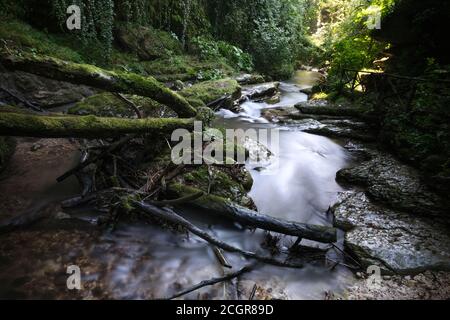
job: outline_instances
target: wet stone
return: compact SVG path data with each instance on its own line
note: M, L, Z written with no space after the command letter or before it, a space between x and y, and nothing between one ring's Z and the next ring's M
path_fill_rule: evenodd
M450 270L450 236L448 224L443 220L408 214L381 207L372 203L363 192L344 192L339 195L339 200L333 209L335 217L335 226L345 230L345 246L362 263L365 268L371 265L378 265L385 274L397 273L402 274L416 274L428 270Z
M430 190L422 180L417 170L400 162L390 155L378 152L372 150L366 153L372 158L354 167L342 169L337 174L337 178L338 182L349 183L367 187L367 192L372 199L386 204L396 209L405 211L409 213L416 213L428 215L439 215L443 214L448 210L444 200Z

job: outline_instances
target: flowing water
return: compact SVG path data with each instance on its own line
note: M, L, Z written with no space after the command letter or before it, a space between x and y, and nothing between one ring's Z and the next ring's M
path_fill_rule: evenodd
M209 244L194 236L189 237L172 233L155 226L138 224L121 224L115 232L101 232L94 225L99 213L79 210L70 214L86 222L76 227L57 229L51 227L37 227L10 236L9 241L24 244L6 259L0 259L0 296L10 295L31 298L65 298L74 296L65 287L65 266L76 263L81 268L83 288L76 297L89 298L124 298L141 299L165 297L203 280L222 275L225 270L219 264ZM344 149L331 139L305 133L295 129L278 127L280 131L277 163L263 171L247 166L255 180L250 195L260 212L289 220L326 225L332 224L326 213L341 188L335 181L335 173L347 165L348 157ZM352 273L342 265L330 271L328 267L311 264L302 269L291 269L268 266L261 267L231 283L223 283L197 291L184 297L193 299L202 298L247 299L254 285L258 286L258 298L265 296L284 299L323 299L327 291L339 292L352 282ZM247 101L242 106L242 112L235 114L228 111L219 111L219 122L229 128L276 128L261 117L261 109L288 106L307 99L306 95L300 92L300 88L311 85L309 81L318 75L299 71L293 81L281 83L282 98L276 105ZM215 218L207 218L209 213L187 208L183 213L193 222L224 241L247 250L257 251L264 239L264 232L244 230L238 225ZM242 256L225 253L234 271L248 263ZM296 238L284 237L281 242L282 250L286 251ZM331 251L327 255L337 260L339 256ZM267 146L271 150L273 141L268 141ZM64 223L71 226L72 218ZM343 241L340 233L338 245Z

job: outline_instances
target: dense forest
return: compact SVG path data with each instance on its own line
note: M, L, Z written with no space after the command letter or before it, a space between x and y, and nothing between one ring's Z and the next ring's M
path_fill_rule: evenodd
M353 271L361 281L368 278L367 267L380 266L389 281L402 284L405 276L420 275L432 292L408 291L407 298L428 297L449 298L450 240L448 236L448 191L450 187L450 57L445 46L450 2L433 0L0 0L0 202L0 251L12 261L0 266L0 279L4 279L20 258L14 255L14 245L33 236L26 233L31 224L46 236L63 243L69 235L46 229L58 215L76 220L76 210L95 212L95 232L112 232L137 221L167 230L180 238L191 232L212 247L220 265L240 264L230 252L260 263L295 270L324 257L328 271L340 268ZM176 145L168 141L173 131L181 128L193 133L195 121L203 121L203 133L209 137L200 151L209 150L228 128L278 126L289 151L281 149L282 168L294 167L285 177L281 168L275 180L260 178L265 166L250 167L233 158L231 166L210 163L195 165L175 165L170 158ZM100 253L88 263L82 253L73 253L78 263L103 275L90 283L89 293L80 293L78 298L149 298L174 297L214 298L218 292L207 292L201 297L180 289L198 278L178 279L176 285L159 284L151 291L143 285L131 293L105 287L112 271L98 271ZM257 247L246 248L244 239L228 243L202 219L190 221L184 214L184 204L263 232ZM262 299L304 297L274 292L252 278L250 288L236 288L237 298L243 294ZM0 289L0 297L46 297L48 292L36 290L40 280L29 289L8 287L14 278ZM248 140L230 148L248 160L255 148L274 155L269 146L259 142L249 147ZM249 264L222 278L212 278L210 285L216 285L252 272L259 265ZM396 298L396 292L363 292L362 285L349 298ZM76 176L78 192L61 195L57 187ZM270 203L257 192L275 193L277 183L290 189ZM443 272L443 291L435 292L429 271ZM24 249L25 254L45 255L40 251L46 245L44 239L38 248ZM77 12L67 8L79 7L79 27L69 28ZM330 245L327 250L312 248L304 240ZM86 247L101 240L89 230ZM344 231L343 247L337 248L339 229ZM87 232L74 222L69 227L80 233ZM289 213L292 208L303 212L301 218ZM153 275L166 266L161 264L152 268ZM302 155L309 148L318 158ZM39 182L39 171L51 181ZM56 298L69 297L59 289ZM151 241L163 241L158 232ZM331 247L339 256L329 258ZM200 279L211 278L209 270ZM226 141L221 153L229 149ZM285 209L286 216L275 211Z

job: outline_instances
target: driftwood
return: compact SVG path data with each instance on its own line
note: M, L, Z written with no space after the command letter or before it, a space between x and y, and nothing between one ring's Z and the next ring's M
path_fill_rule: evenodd
M48 138L63 138L67 137L84 138L101 138L116 137L124 135L134 133L155 135L170 134L176 129L180 128L193 129L193 119L187 119L172 118L156 119L151 118L141 119L106 118L93 116L42 116L27 114L12 113L6 112L7 113L0 112L0 135L7 136L18 136Z
M113 92L129 93L151 98L171 108L181 117L192 117L196 115L196 110L188 103L186 99L169 89L152 77L145 77L132 73L117 71L109 71L95 66L84 64L79 64L45 56L26 54L20 56L6 55L4 54L0 56L0 62L5 68L13 70L20 70L48 78L78 84L82 84Z
M171 300L187 294L207 286L209 286L222 282L228 281L238 277L246 273L251 272L255 267L254 263L250 265L246 266L245 266L236 272L227 274L221 277L215 278L209 280L205 280L191 287L173 295L165 299L170 300Z
M291 268L303 268L302 264L287 262L289 261L282 261L272 257L259 255L256 253L238 248L228 244L212 236L169 209L163 209L143 202L133 201L132 202L134 206L144 212L150 215L181 226L206 241L226 251L231 252L238 253L248 258L254 259L272 265Z
M130 100L122 94L120 93L116 93L115 95L126 103L136 114L139 119L143 118L141 113L140 111L134 102Z
M190 202L195 206L207 210L211 213L215 213L243 224L262 229L325 243L331 243L336 242L336 228L293 222L284 220L261 214L243 207L237 205L226 199L213 195L206 195ZM198 189L174 183L168 186L168 191L180 197L199 192Z

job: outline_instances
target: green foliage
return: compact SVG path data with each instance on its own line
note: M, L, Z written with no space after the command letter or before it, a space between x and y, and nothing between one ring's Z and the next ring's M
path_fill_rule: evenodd
M325 54L322 59L331 62L329 73L331 78L331 82L337 81L342 69L354 69L358 70L373 67L373 62L386 48L388 44L375 41L371 36L372 30L368 28L367 23L370 14L375 13L372 7L378 7L382 16L387 14L395 2L395 0L324 0L320 2L321 22L321 26L314 38L315 43L324 48Z
M108 59L111 53L113 37L114 13L114 0L51 0L51 11L61 29L62 30L66 30L65 26L68 16L66 11L69 6L73 4L79 6L81 10L81 30L74 30L70 33L75 33L83 46L89 47L104 59Z
M208 2L210 15L215 35L231 43L239 46L253 55L256 68L263 72L276 77L289 77L294 69L295 63L298 58L306 55L305 49L309 47L306 35L309 31L309 26L313 24L311 21L315 11L314 1L306 0L232 0L226 1L212 0Z
M252 57L241 49L228 43L224 41L215 41L210 39L206 37L201 36L194 38L191 42L191 50L205 60L216 59L216 58L223 59L229 64L234 67L238 70L242 70L250 73L253 69Z

